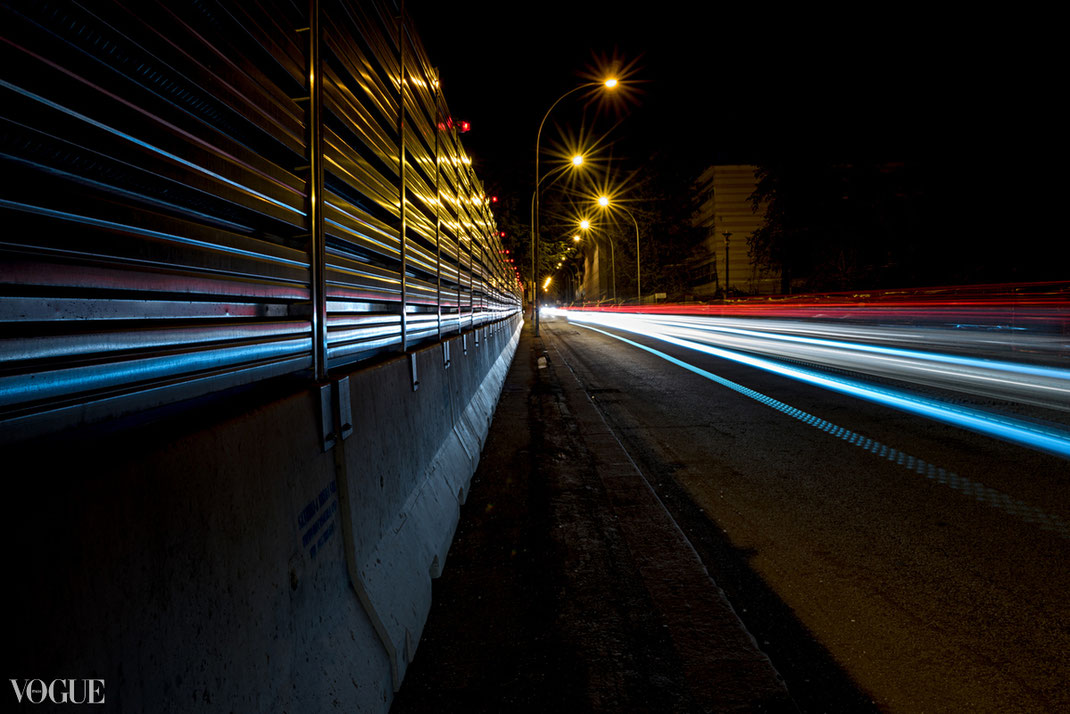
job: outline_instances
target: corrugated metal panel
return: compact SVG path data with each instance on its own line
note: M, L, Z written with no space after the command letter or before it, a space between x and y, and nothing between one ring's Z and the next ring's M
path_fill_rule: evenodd
M315 24L305 4L190 2L118 3L21 2L0 8L0 158L3 162L0 249L0 421L9 428L27 422L61 425L128 412L269 377L311 369L318 359L329 369L402 346L402 293L406 293L407 344L513 314L520 304L500 252L495 225L455 132L445 126L448 115L419 39L407 29L400 35L396 6L379 2L321 2ZM314 289L315 244L309 164L323 165L321 204L326 255L323 292ZM405 90L405 230L402 236L398 124L401 85ZM309 96L308 74L313 40L321 56L322 106ZM326 314L325 346L313 337L315 315ZM308 137L315 126L322 137L322 155L310 155ZM399 84L399 35L406 38L404 84Z

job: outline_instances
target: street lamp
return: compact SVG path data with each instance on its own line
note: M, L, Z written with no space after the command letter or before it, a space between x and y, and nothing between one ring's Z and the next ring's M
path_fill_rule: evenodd
M616 282L615 271L615 248L612 239L607 237L607 242L611 249L611 269L613 289L613 299L615 304L617 298ZM591 230L590 223L586 218L580 221L579 225L581 229L587 231ZM578 241L579 237L574 235L574 241Z
M573 168L578 168L584 165L585 157L581 154L577 154L570 158L570 163L566 163L543 176L538 185L541 186L542 182L556 174L562 174L566 169ZM531 204L532 220L534 223L534 216L538 190L538 186L533 194ZM560 177L559 175L550 185L556 182ZM534 260L534 251L532 254Z
M635 218L628 210L623 207L615 204L613 207L625 212L634 223L636 231L636 248L637 270L637 303L641 307L641 288L640 257L639 228ZM598 203L601 207L606 208L610 207L610 199L604 195L598 198Z
M536 217L537 197L541 183L555 174L562 174L567 168L580 168L586 160L582 154L575 154L568 163L561 166L545 175L538 182L532 196L531 203L532 238L531 247L532 278L534 307L536 326L538 325L537 306L537 296L536 249L534 231Z
M562 100L576 92L588 88L601 86L607 89L612 90L618 86L617 78L609 78L601 82L590 82L582 84L563 94L550 106L539 125L535 150L535 194L532 227L532 254L534 294L534 306L535 336L539 335L538 299L539 295L538 284L535 277L535 256L537 252L537 247L539 234L538 219L538 196L540 180L539 175L539 158L541 135L545 122L552 111Z

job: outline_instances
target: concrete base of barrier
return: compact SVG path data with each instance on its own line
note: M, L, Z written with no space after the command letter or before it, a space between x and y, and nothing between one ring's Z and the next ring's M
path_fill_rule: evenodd
M355 487L348 492L361 495L342 504L352 514L355 585L391 659L394 688L398 687L412 658L431 604L431 579L441 573L470 480L475 471L492 416L519 338L519 322L505 329L488 330L478 342L470 336L449 340L450 367L445 367L445 350L439 345L416 353L417 390L389 363L383 369L352 376L350 389L354 419L360 438L345 441L345 476ZM367 471L390 476L391 486L381 479L379 491L368 491ZM412 429L397 430L395 425L415 420ZM364 439L376 444L369 449ZM432 432L426 425L439 425Z
M449 340L449 367L441 344L416 352L417 389L413 391L412 362L408 356L349 374L354 433L326 453L323 448L319 391L299 382L279 381L156 414L151 421L117 423L13 446L5 449L6 495L1 507L10 600L3 632L5 677L22 679L101 678L108 711L387 711L421 634L430 603L430 579L441 571L519 333L519 317L490 328Z

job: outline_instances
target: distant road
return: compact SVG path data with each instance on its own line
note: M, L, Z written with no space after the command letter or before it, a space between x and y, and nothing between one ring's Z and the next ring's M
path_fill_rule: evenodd
M698 550L712 575L807 711L850 711L850 694L836 694L836 683L853 683L882 710L898 712L1070 712L1070 461L1059 452L1070 440L1070 399L1063 401L1061 357L1035 349L1016 401L1018 373L999 373L1001 360L1022 352L1001 338L986 347L987 333L963 332L964 344L939 346L939 333L900 339L825 335L815 339L848 341L836 362L834 344L796 339L759 346L745 324L702 340L685 330L676 343L655 337L658 328L582 323L551 315L543 319L545 333ZM917 409L835 386L844 384L917 401ZM727 358L682 345L691 340L733 349ZM925 355L933 351L964 358L937 365ZM994 422L994 433L957 417ZM867 353L862 344L880 344L893 351ZM930 402L952 414L925 416ZM763 359L785 368L781 373L762 367ZM836 391L818 385L827 377ZM756 331L771 325L753 320Z

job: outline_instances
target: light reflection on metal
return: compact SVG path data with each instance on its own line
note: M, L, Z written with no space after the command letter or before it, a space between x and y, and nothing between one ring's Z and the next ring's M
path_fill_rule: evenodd
M317 372L452 334L516 314L520 300L486 200L475 206L458 198L485 196L455 130L436 130L437 83L420 40L406 21L405 105L397 103L397 65L362 49L392 43L378 17L396 17L396 6L374 0L354 5L355 12L312 11L319 33L299 5L268 1L215 16L211 29L198 9L155 5L150 13L109 4L111 23L74 4L57 13L30 4L0 7L6 53L16 69L0 80L0 119L12 140L4 149L5 170L16 167L20 181L5 183L0 203L5 230L0 237L0 355L5 363L0 428L51 413L55 425L119 414L311 367L316 344L325 345ZM397 191L402 154L396 119L405 106L405 201ZM317 68L313 42L317 35L333 49ZM322 104L305 100L310 82L323 91ZM155 52L181 46L175 56Z
M397 44L399 75L397 103L398 171L400 258L399 278L401 283L400 303L401 329L401 352L407 351L408 347L407 315L408 301L408 292L407 275L409 265L408 254L407 217L408 213L407 184L408 169L407 162L406 110L407 104L406 89L406 47L408 43L404 7L404 0L401 0L400 12L397 16Z
M326 278L325 177L323 155L323 95L321 47L322 35L318 0L309 0L306 58L307 67L306 138L306 161L309 168L306 182L308 223L307 234L310 268L312 345L314 378L319 382L327 380L327 341Z
M160 158L180 164L211 179L248 195L299 216L305 216L304 212L277 199L251 189L246 185L225 177L220 174L147 142L138 139L127 133L116 129L39 95L0 79L0 87L13 91L38 102L46 107L57 110L82 121L94 128L100 129L122 138L138 146L157 154Z
M443 297L442 288L442 234L443 222L442 218L441 157L441 138L440 134L441 118L444 113L441 108L442 99L439 88L438 69L434 67L432 81L434 101L435 122L434 135L434 188L435 194L432 204L434 208L435 219L436 281L436 318L438 330L438 338L441 342L443 336L442 301ZM448 341L444 344L445 354L445 365L449 367Z

